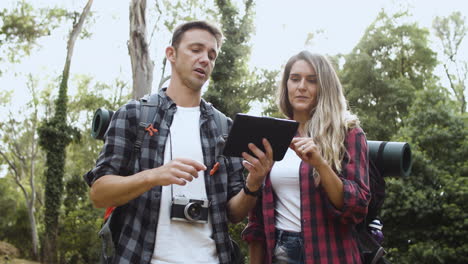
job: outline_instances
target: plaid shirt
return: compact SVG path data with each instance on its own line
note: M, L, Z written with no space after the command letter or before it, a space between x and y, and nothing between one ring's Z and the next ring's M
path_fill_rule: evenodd
M152 124L159 131L152 136L146 132L141 147L141 155L133 167L129 162L137 133L140 111L140 101L131 101L119 109L114 115L107 132L106 141L96 163L96 167L83 176L89 185L104 175L119 175L126 176L163 165L165 145L173 118L177 109L176 105L165 93L165 89L159 92L159 105ZM214 110L210 104L202 100L200 104L200 131L204 163L208 168L205 172L205 182L208 198L211 202L210 211L212 222L213 232L212 236L215 242L220 263L230 263L231 246L228 232L227 201L241 190L243 183L243 167L239 158L223 158L219 153L224 141L214 119ZM112 263L150 263L154 248L157 228L162 186L155 186L150 190L124 205L117 207L113 214L111 227L116 253L113 259ZM209 171L219 160L220 166L213 176L209 176ZM228 119L228 126L232 126L232 120Z
M322 186L315 187L313 176L313 170L307 163L301 162L300 169L301 215L301 226L304 239L305 263L325 263L329 264L356 263L361 263L360 255L354 235L354 227L365 218L370 197L370 193L368 185L368 171L367 142L363 131L359 128L354 128L347 133L345 144L348 152L343 161L343 172L339 175L344 185L344 204L341 210L336 209L330 201ZM256 207L249 214L249 223L243 232L242 237L248 242L255 240L266 241L265 263L271 263L273 251L276 244L275 237L275 199L269 175L265 183L262 199L258 199Z

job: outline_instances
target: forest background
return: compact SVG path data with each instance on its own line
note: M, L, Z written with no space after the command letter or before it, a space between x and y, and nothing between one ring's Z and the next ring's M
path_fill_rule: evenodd
M102 222L103 211L92 207L82 175L93 166L102 144L90 136L91 121L95 110L100 107L116 109L131 98L158 89L166 84L170 71L162 55L175 25L194 18L214 21L224 29L226 40L211 79L204 89L203 97L232 117L239 112L279 116L273 99L282 68L288 57L302 49L328 54L335 65L343 84L351 109L359 115L369 140L408 142L412 147L413 165L411 176L404 178L387 178L387 195L381 216L384 223L385 247L392 263L468 263L468 140L466 104L467 66L467 4L448 0L438 9L428 1L422 1L426 6L425 24L421 26L421 1L335 1L329 7L318 1L288 1L283 7L276 1L203 1L134 0L111 5L102 1L22 1L2 1L0 9L0 210L0 246L12 256L49 263L94 263L98 261L100 246L97 233ZM246 245L238 239L244 223L231 226L231 233L246 251ZM268 21L268 13L277 19Z

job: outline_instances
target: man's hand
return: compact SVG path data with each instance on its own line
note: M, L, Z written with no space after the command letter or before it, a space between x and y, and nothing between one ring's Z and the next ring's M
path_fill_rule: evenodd
M147 173L148 180L155 185L166 186L171 184L184 185L188 182L191 182L193 179L198 177L198 171L207 170L206 166L201 163L191 159L183 158L176 158L167 163L160 167L149 170Z
M257 190L261 187L263 183L265 178L270 171L274 163L273 158L273 150L268 140L264 138L262 142L265 149L265 153L251 142L248 146L249 148L256 157L253 156L245 152L241 153L244 159L243 164L244 166L249 172L246 182L248 188L253 191Z
M185 185L188 181L192 181L194 177L198 177L198 171L206 170L206 166L194 160L183 158L177 158L160 167L142 171L130 176L106 175L96 180L92 185L90 194L94 205L99 208L104 208L112 206L119 206L125 204L146 192L155 186L172 184Z

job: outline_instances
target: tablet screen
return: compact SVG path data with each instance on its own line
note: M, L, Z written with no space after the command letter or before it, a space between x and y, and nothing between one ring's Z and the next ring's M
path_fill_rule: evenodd
M224 148L223 155L228 156L241 157L242 152L246 152L252 155L254 154L248 149L248 143L252 143L254 144L263 151L265 151L262 142L262 138L266 138L272 146L273 150L274 160L277 161L282 160L287 150L292 139L296 133L299 123L293 120L265 117L260 117L244 114L237 114L235 118Z

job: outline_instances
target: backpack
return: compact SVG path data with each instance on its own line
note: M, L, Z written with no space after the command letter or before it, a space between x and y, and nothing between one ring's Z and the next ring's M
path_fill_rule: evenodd
M137 137L135 141L131 157L129 160L129 165L135 164L136 159L140 158L141 147L146 130L145 129L151 124L154 117L159 106L159 97L158 93L146 95L140 99L140 120L137 133ZM113 230L119 225L112 222L112 217L114 213L115 207L108 207L105 212L102 226L98 234L101 239L102 245L100 263L111 263L114 253L115 255L114 242L117 238L117 234L112 234L111 228ZM213 108L214 112L214 119L217 126L221 131L222 135L225 139L228 135L228 118L221 112L215 108ZM232 263L237 263L242 264L244 258L237 243L231 239L231 245L233 249L231 255Z
M371 158L369 160L369 186L371 194L371 199L368 208L368 212L366 217L363 222L362 222L356 226L357 240L360 253L363 264L390 264L390 262L384 258L386 252L380 243L374 239L369 229L369 225L373 220L377 219L384 201L385 195L385 182L382 169L383 167L383 160L382 156L383 146L378 152L375 161Z

